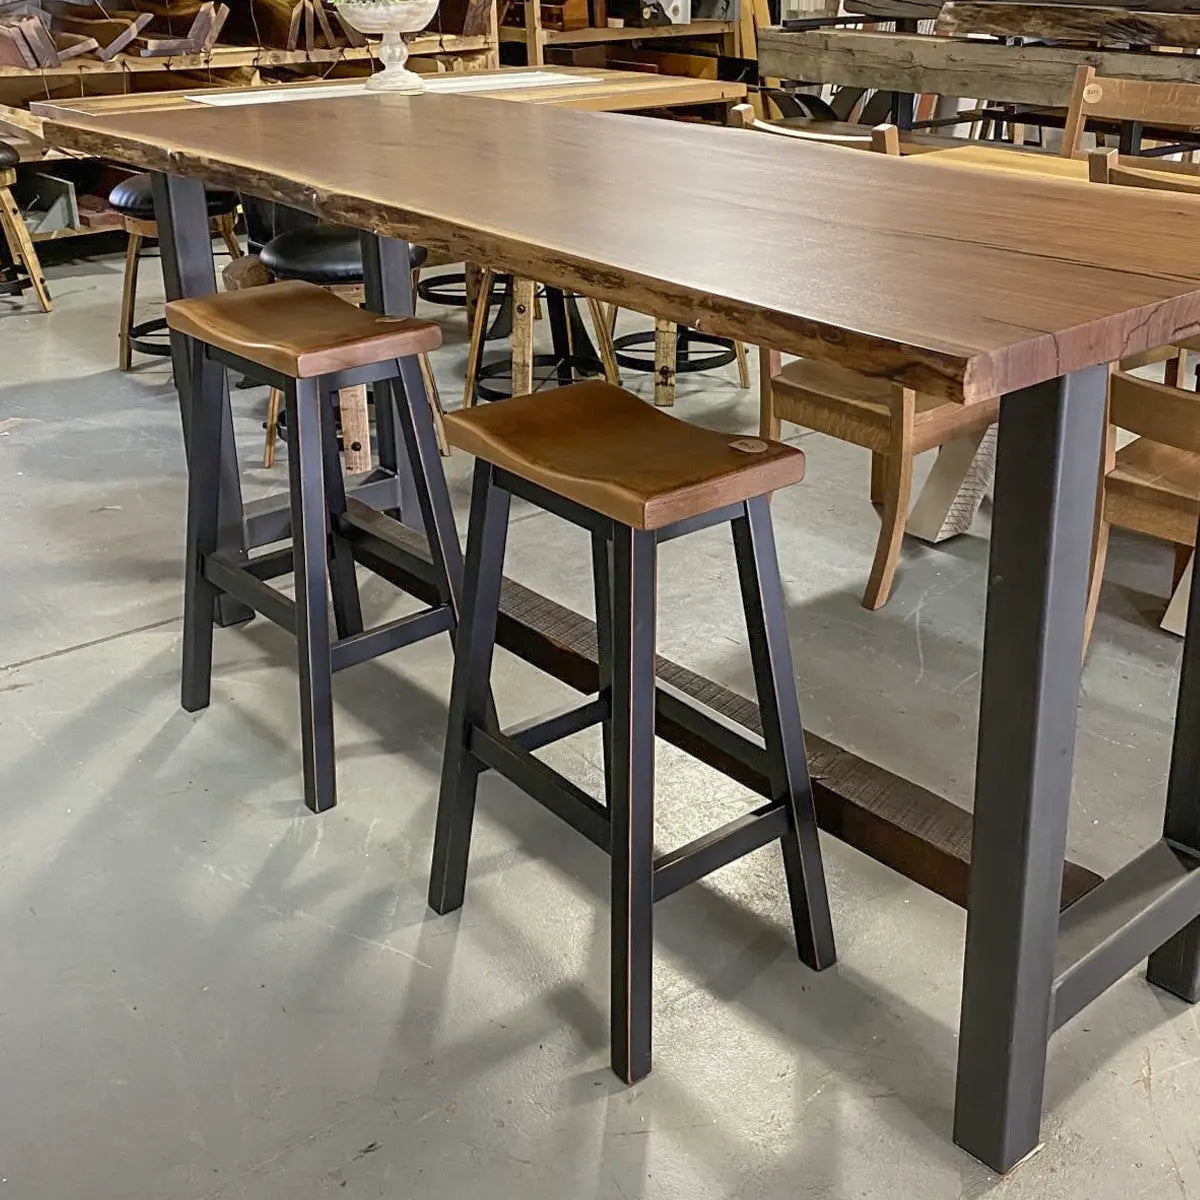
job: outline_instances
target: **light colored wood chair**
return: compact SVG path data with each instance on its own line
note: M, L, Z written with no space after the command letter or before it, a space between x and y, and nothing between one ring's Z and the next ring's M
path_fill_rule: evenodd
M999 400L968 406L927 396L883 380L862 375L848 369L801 358L783 366L777 351L760 350L760 430L763 437L777 440L784 420L871 450L870 501L881 507L881 529L862 603L867 609L877 609L887 602L895 575L911 498L914 456L957 439L980 435L998 418ZM879 125L860 136L791 129L757 119L747 104L733 108L731 121L736 127L787 137L796 141L899 155L899 135L895 125Z
M0 228L14 267L24 272L43 312L51 312L53 306L42 267L30 234L11 191L16 179L15 165L19 160L18 151L4 143L0 143Z
M1076 71L1059 153L1065 157L1076 157L1081 153L1087 118L1121 121L1135 121L1158 127L1188 129L1200 128L1200 84L1172 82L1161 82L1099 76L1094 67L1080 66ZM1145 183L1134 186L1159 186ZM1171 164L1162 164L1169 170Z
M1175 386L1176 378L1162 384L1132 375L1125 369L1116 369L1110 378L1108 422L1102 458L1095 538L1085 626L1089 639L1099 598L1111 528L1115 526L1140 532L1175 545L1175 563L1172 581L1174 598L1162 625L1176 633L1184 632L1177 615L1187 596L1183 588L1195 548L1200 506L1200 394ZM1184 186L1167 172L1123 167L1115 150L1094 150L1089 156L1089 177L1093 182L1189 193L1197 195L1197 217L1200 221L1200 188ZM1134 440L1117 450L1118 431L1136 435Z

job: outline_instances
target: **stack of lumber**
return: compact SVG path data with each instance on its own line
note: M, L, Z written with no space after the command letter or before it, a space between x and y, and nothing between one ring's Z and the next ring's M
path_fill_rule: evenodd
M943 6L929 0L846 0L846 10L877 20L897 20L898 31L838 28L762 30L758 41L761 73L791 80L877 89L898 93L978 98L1010 103L1061 107L1067 105L1077 66L1093 65L1102 75L1171 82L1200 82L1200 0L1158 0L1162 10L1149 11L1146 0L1112 0L1105 6L1078 0L1044 4L1013 3L1009 0L955 0ZM936 34L915 33L917 20L937 17Z
M105 5L101 0L0 0L0 65L33 68L57 67L69 59L86 56L107 62L122 53L144 57L163 57L211 52L230 13L229 5L209 0L197 4L189 22L177 32L153 13Z

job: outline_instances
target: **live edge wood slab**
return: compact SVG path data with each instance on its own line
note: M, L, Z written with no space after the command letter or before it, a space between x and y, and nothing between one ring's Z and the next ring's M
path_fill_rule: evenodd
M251 106L230 112L196 103L192 109L46 121L47 142L150 170L187 175L305 208L333 222L367 228L727 336L829 361L968 404L1200 334L1200 257L1178 252L1195 241L1197 226L1191 200L1100 188L1080 221L1077 189L1038 179L927 171L905 160L745 135L737 130L429 93L414 97L374 95Z

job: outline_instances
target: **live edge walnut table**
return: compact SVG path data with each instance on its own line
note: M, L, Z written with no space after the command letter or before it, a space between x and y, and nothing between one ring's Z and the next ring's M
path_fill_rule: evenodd
M1193 580L1163 838L1106 881L1064 862L1089 551L1106 394L1106 362L1200 333L1200 276L1186 273L1200 256L1178 252L1195 239L1194 200L1100 188L1080 223L1075 188L1033 178L929 169L915 162L741 135L731 130L463 96L428 94L416 97L356 96L227 109L198 106L103 116L64 113L44 126L48 142L156 172L156 207L169 295L197 295L214 290L202 186L206 182L273 198L364 231L369 302L382 312L408 310L408 240L726 336L832 362L969 404L1002 393L990 561L973 829L963 810L813 737L809 750L823 827L968 908L954 1137L995 1170L1008 1170L1037 1146L1049 1035L1147 955L1151 982L1193 1002L1200 993L1200 643L1200 571ZM753 704L663 660L657 704L659 734L758 790L766 789L730 747L729 726L758 727ZM507 586L501 642L584 691L597 686L591 623L524 589ZM418 595L430 594L429 573L410 550L361 519L355 531L360 559ZM221 479L225 545L246 548L286 534L285 516L242 507L234 459ZM404 466L395 449L379 458L399 469L365 481L376 507L389 508ZM711 718L682 718L677 688L710 704ZM178 353L174 367L186 424L191 383Z

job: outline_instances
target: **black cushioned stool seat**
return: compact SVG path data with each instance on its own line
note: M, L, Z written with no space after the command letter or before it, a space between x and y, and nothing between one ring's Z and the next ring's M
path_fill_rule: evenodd
M360 284L363 279L363 264L360 237L356 230L330 225L317 225L288 231L273 238L262 247L259 257L264 266L276 279L296 279L325 286L349 286ZM410 266L415 269L425 262L428 254L424 247L410 246Z
M19 152L13 146L6 142L0 141L0 170L10 169L16 166L20 160Z
M109 204L123 215L141 220L154 221L154 211L151 176L147 174L136 174L123 180L112 189L109 195ZM206 188L207 211L210 217L222 216L234 212L238 202L236 193L224 189Z

